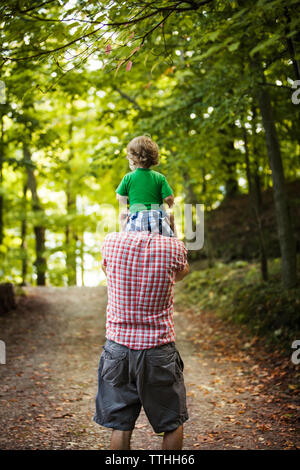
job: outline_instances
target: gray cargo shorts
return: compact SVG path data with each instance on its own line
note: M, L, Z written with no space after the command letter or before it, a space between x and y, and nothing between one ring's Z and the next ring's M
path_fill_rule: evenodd
M149 349L137 350L131 349L107 339L100 358L98 373L98 392L96 398L96 410L93 420L100 425L117 430L133 430L142 406L153 429L157 433L175 430L189 418L186 406L186 393L183 376L184 365L174 342Z

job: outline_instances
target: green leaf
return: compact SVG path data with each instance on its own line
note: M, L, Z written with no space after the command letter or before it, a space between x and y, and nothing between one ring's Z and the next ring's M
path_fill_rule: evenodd
M162 58L158 60L153 64L153 65L151 69L151 76L154 70L159 64L163 62L163 58Z
M210 33L206 36L209 40L213 41L216 40L219 35L221 31L219 30L215 30L217 31L214 31Z
M240 42L238 41L234 43L229 46L228 45L228 50L231 52L233 52L238 49Z
M275 34L275 35L268 39L268 40L261 42L255 47L250 51L250 56L253 57L257 52L267 48L268 47L278 41L280 37L279 34Z

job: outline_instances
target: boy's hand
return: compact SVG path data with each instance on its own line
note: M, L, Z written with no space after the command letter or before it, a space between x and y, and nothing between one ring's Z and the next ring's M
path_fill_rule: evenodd
M164 199L163 201L170 207L168 208L172 208L174 204L174 197L175 196L171 195L165 198Z

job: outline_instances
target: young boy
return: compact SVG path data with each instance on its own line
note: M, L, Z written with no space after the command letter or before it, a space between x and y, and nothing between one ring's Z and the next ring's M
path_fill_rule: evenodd
M159 152L157 144L148 136L140 136L133 139L127 146L127 157L131 172L126 174L116 190L118 200L123 204L129 203L130 216L126 213L121 214L121 222L122 228L126 231L149 231L159 233L166 236L174 237L174 219L173 215L169 216L163 208L163 203L165 203L171 208L174 203L174 199L173 192L164 175L150 169L151 166L158 164L158 160Z

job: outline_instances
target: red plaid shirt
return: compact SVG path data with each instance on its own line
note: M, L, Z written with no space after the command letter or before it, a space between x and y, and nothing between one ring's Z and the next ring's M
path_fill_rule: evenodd
M187 251L183 243L176 238L172 238L149 232L114 232L106 236L101 249L103 260L107 273L108 298L106 322L106 338L126 346L131 349L146 349L170 342L175 341L175 335L173 317L173 288L176 272L184 269L187 261Z

